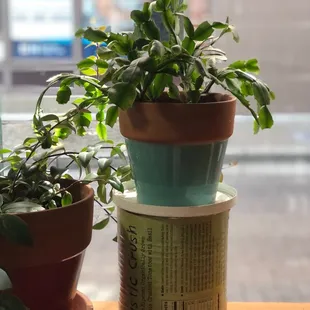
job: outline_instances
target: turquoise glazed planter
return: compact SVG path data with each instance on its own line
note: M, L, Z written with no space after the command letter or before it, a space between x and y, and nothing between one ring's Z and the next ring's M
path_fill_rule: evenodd
M235 98L228 95L212 94L201 103L195 104L184 104L167 102L153 103L136 103L133 108L126 111L120 111L120 124L121 132L125 137L130 162L136 186L138 202L144 204L162 206L193 206L209 204L214 202L217 190L228 140L233 131L235 111Z
M191 206L208 204L213 202L215 198L228 140L200 145L170 145L149 143L126 139L126 143L140 204L144 204L168 206Z

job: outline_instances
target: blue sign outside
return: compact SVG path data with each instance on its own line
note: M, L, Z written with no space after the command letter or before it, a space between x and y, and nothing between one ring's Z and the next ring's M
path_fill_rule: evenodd
M14 57L32 57L36 58L40 57L45 58L66 58L72 56L72 41L12 41L12 53Z
M74 32L74 21L73 17L74 7L74 0L20 0L8 0L9 26L9 36L11 40L12 56L18 58L71 58L73 53L72 51Z

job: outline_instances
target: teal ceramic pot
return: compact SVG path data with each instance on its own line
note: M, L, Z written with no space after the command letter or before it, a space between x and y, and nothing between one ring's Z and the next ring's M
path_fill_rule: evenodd
M140 203L155 205L184 206L210 204L214 201L217 189L227 144L227 140L207 144L195 145L178 145L160 144L141 142L134 140L126 139L126 143Z
M130 162L136 186L138 201L143 204L163 206L194 206L214 203L228 140L233 132L236 99L229 95L211 94L202 103L194 104L184 104L167 102L153 103L136 103L133 108L120 112L120 124L121 132L125 138Z

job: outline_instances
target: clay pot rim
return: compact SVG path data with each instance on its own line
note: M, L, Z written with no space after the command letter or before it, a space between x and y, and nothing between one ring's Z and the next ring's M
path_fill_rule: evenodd
M120 129L121 134L126 138L143 142L163 144L200 144L226 140L231 136L233 132L236 104L236 98L230 94L222 93L211 93L202 98L200 103L183 103L167 99L167 94L163 94L160 100L152 104L151 102L138 102L128 109L119 111Z
M66 209L70 208L69 209L73 208L77 205L83 203L88 200L91 199L94 195L94 191L92 187L88 184L84 184L81 182L75 184L79 185L78 184L85 186L89 191L89 193L83 198L74 202L71 204L67 206L53 209L47 209L40 211L31 212L23 213L24 212L16 213L7 213L10 215L22 216L25 220L28 217L33 216L36 214L41 214L45 212L50 212L48 213L54 212L58 212L64 208ZM60 180L67 181L71 181L73 180L62 179Z
M170 98L167 93L163 93L163 94L159 99L161 100L155 101L135 101L133 105L141 105L162 104L167 104L177 106L183 105L186 106L197 106L210 105L223 104L227 104L232 103L238 99L234 96L230 94L224 93L209 93L201 97L205 99L214 97L218 96L219 100L206 101L202 101L197 103L188 103L182 102L178 100Z

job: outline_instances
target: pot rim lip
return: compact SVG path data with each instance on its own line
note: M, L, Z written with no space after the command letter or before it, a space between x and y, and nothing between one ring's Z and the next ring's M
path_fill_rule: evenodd
M128 190L127 188L123 194L114 190L113 200L118 209L121 209L134 214L152 217L169 218L196 218L214 215L225 212L231 209L236 205L237 199L237 190L233 187L224 183L219 183L216 200L212 203L208 204L193 206L175 206L155 205L143 204L138 202L137 197L137 192L135 188L132 188L132 184L128 184Z
M83 203L88 200L92 198L94 195L94 189L88 184L79 183L86 187L90 190L88 196L87 194L84 198L77 201L67 206L59 208L51 209L46 209L41 211L29 212L25 213L21 212L17 213L6 213L9 215L22 216L23 218L26 217L34 216L36 214L41 214L45 212L50 212L48 213L55 212L62 210L64 208L64 209L73 208L78 204ZM69 180L63 179L67 181Z
M227 104L235 102L237 98L231 94L221 93L210 93L206 95L216 95L227 96L227 99L225 100L214 101L197 103L189 103L177 102L177 100L172 101L166 100L168 101L135 101L132 106L133 108L136 104L146 106L154 105L167 104L177 106L206 106L220 104Z

